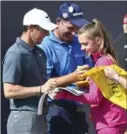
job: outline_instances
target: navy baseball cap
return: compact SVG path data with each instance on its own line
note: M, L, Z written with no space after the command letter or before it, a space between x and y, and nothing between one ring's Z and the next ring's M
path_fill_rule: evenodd
M70 22L78 27L82 27L82 26L90 23L88 21L84 19L83 13L81 9L77 4L73 3L65 3L61 5L58 11L58 13L57 18L61 18L65 20L70 21Z

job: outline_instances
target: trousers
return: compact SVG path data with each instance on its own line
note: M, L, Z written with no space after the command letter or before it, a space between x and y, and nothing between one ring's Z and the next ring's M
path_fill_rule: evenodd
M7 123L7 134L46 134L46 123L43 115L39 116L38 116L36 112L30 111L11 111L11 112L8 118Z

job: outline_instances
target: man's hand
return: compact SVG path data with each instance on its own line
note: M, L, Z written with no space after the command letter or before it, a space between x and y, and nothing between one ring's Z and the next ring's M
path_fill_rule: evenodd
M90 66L88 65L84 65L82 66L77 66L77 70L76 68L75 72L77 75L78 80L84 80L85 78L83 74L90 69Z
M56 89L50 92L48 93L50 94L48 94L51 99L55 99L57 95L60 91L61 90Z
M80 74L85 73L83 72L89 71L87 70L91 67L88 65L84 65L82 66L77 66L77 67L76 71Z
M40 92L42 93L49 92L53 90L57 87L56 80L54 79L49 79L46 83L42 85L40 89L41 91Z

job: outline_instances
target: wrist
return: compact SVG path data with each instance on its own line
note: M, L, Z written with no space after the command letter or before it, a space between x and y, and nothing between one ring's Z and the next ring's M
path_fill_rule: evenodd
M75 82L79 80L78 76L79 78L79 74L77 72L73 72L72 74L71 72L69 79L73 81L71 82Z
M35 87L31 90L33 95L35 96L36 95L40 95L40 86L36 86L38 87Z
M42 84L40 87L39 94L41 95L45 93L43 86Z
M40 85L39 91L39 95L41 95L42 94L41 87Z

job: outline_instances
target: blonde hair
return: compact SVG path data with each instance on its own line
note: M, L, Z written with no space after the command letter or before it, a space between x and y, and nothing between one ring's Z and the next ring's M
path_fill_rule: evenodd
M91 21L93 22L86 25L83 26L83 27L79 29L78 34L79 35L86 33L88 37L89 38L93 40L97 39L96 38L96 37L100 37L102 40L99 50L102 51L103 54L108 54L112 56L115 60L117 60L114 49L113 48L113 43L110 36L109 37L109 33L104 26L99 20L95 19L94 19Z

